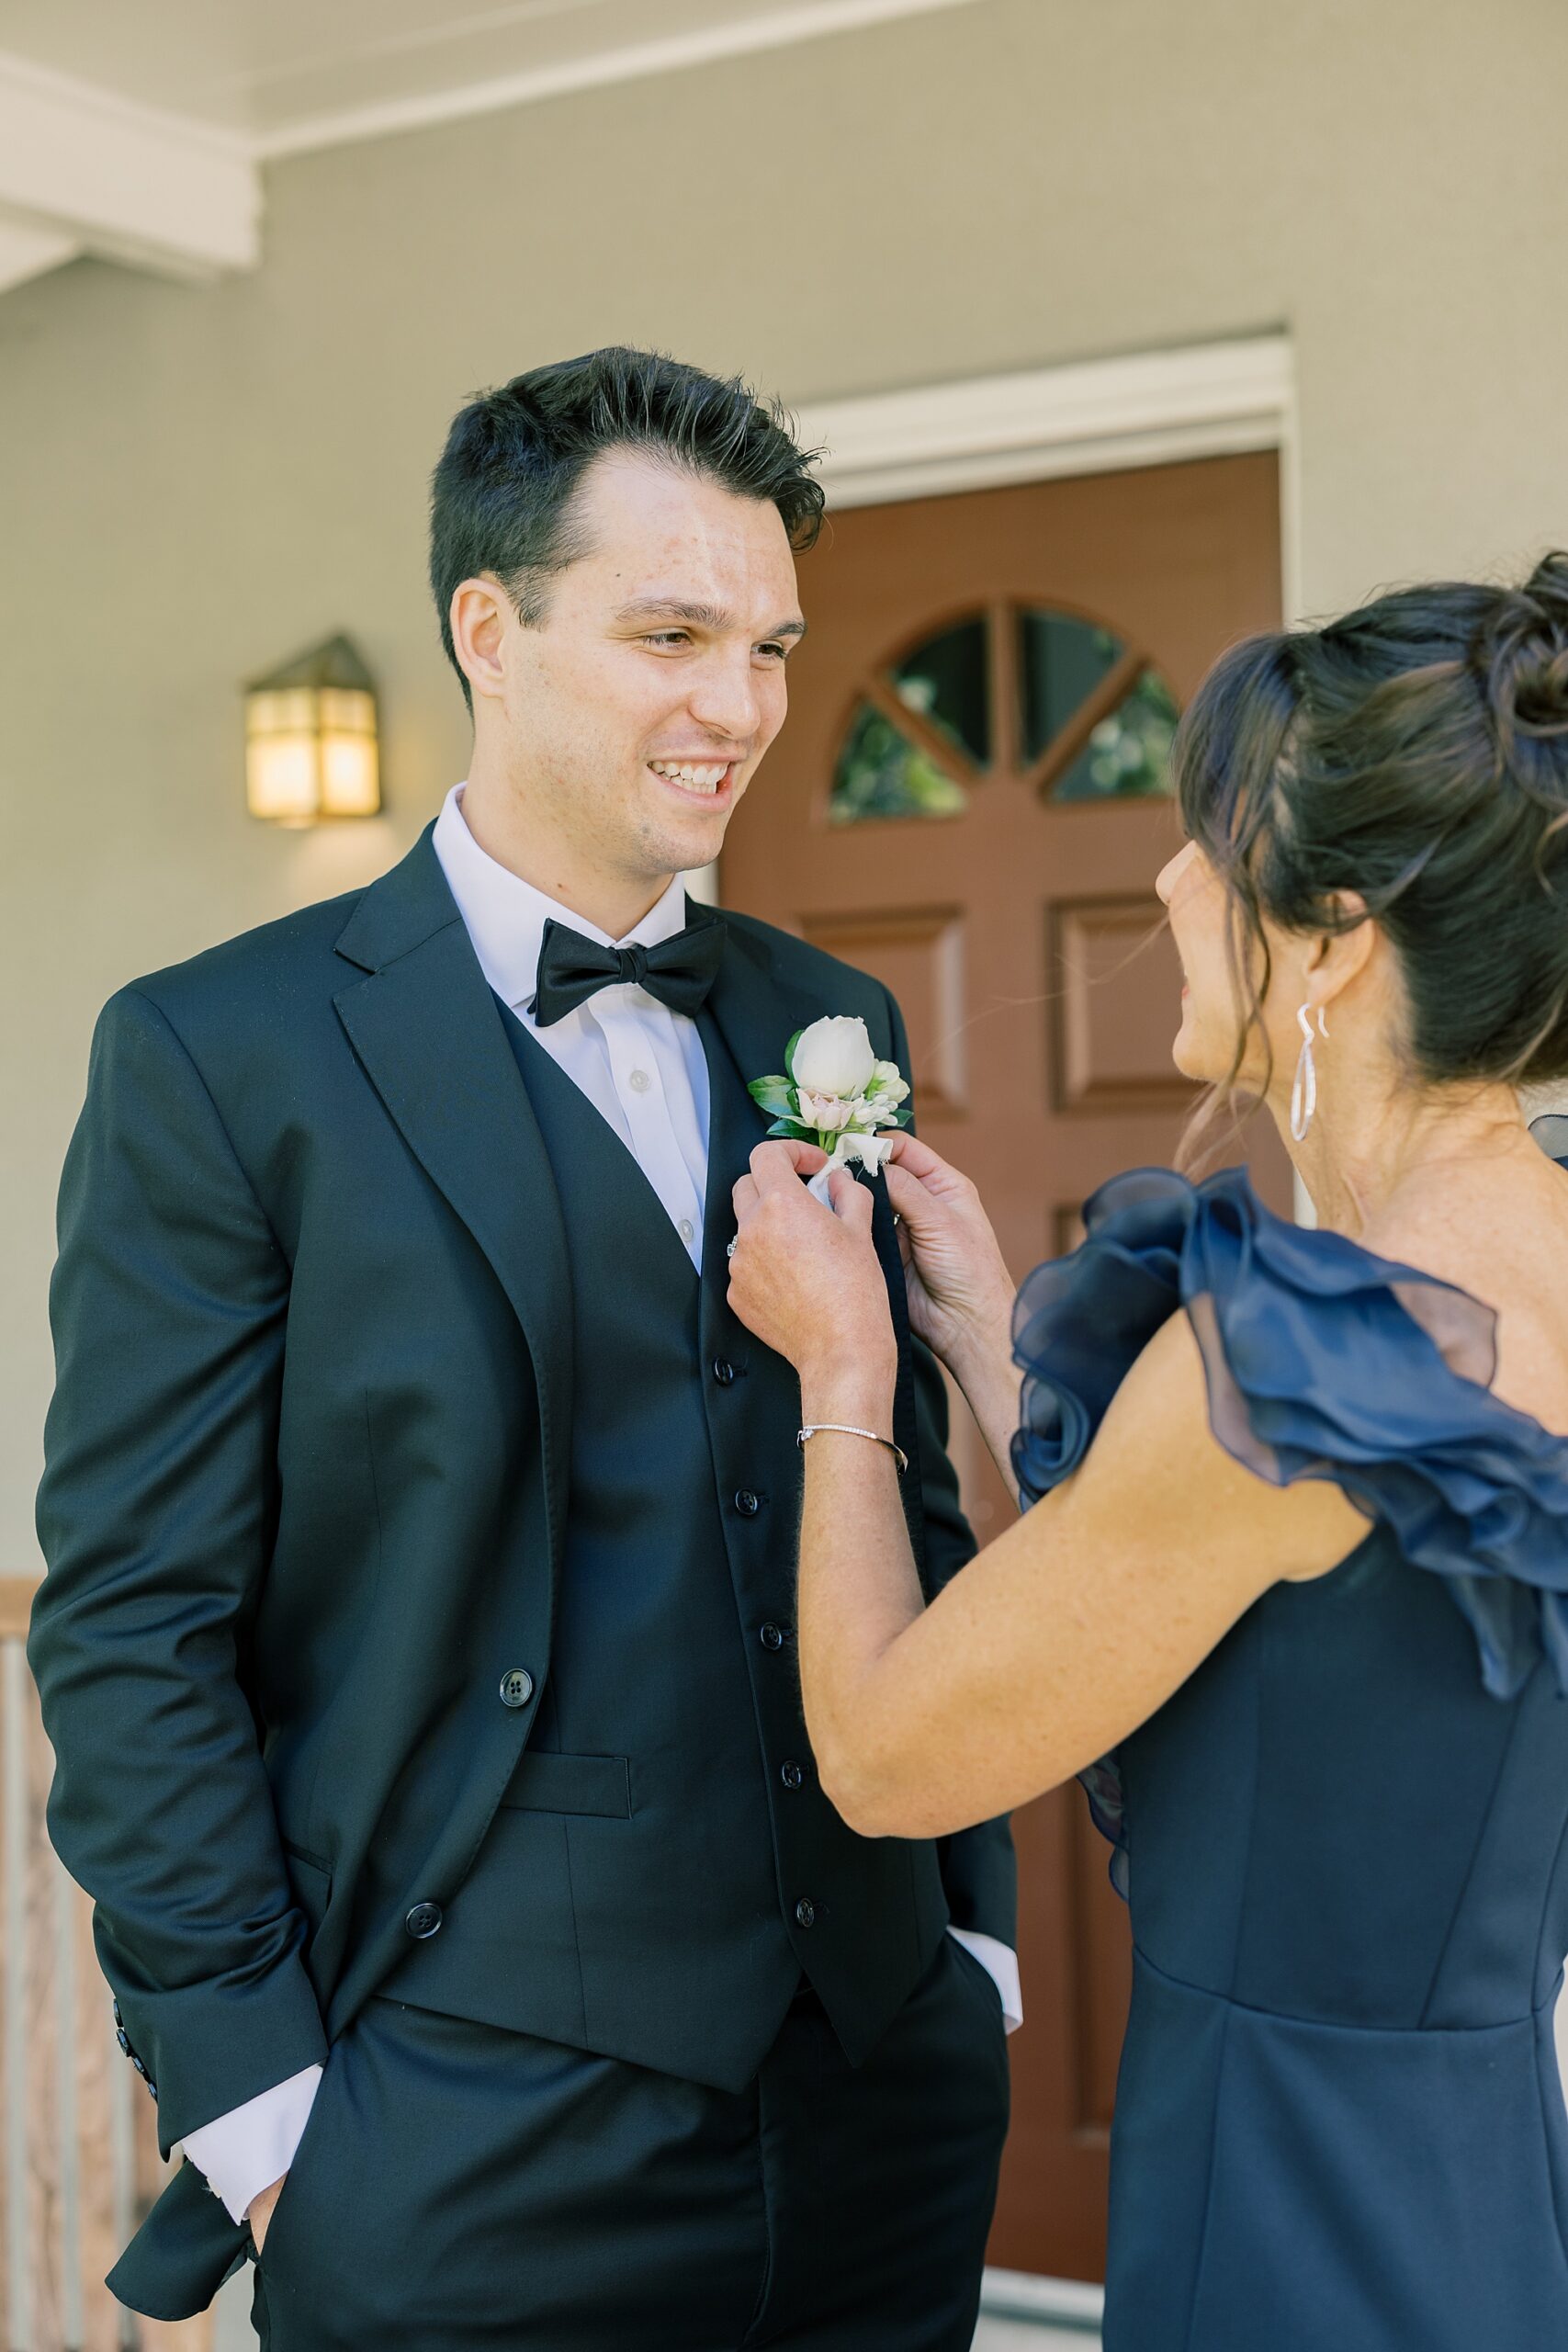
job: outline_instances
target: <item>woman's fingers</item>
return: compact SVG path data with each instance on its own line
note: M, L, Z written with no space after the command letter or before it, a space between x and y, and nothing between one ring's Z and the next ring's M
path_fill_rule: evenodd
M869 1233L873 1216L873 1203L869 1189L862 1185L846 1169L840 1168L834 1170L829 1181L829 1200L834 1214L843 1224L862 1233Z
M917 1178L921 1178L948 1166L930 1146L908 1130L901 1130L893 1137L890 1164L899 1164Z
M827 1164L828 1155L818 1147L800 1138L776 1138L763 1141L752 1149L749 1165L761 1191L780 1190L796 1178L809 1179Z
M954 1196L971 1188L968 1178L919 1138L905 1132L895 1137L889 1166L898 1165L918 1181L934 1196L945 1197Z
M732 1202L737 1226L742 1224L756 1207L760 1195L755 1179L749 1174L739 1179L732 1189Z
M932 1214L932 1196L914 1174L896 1161L889 1160L884 1171L889 1199L894 1209L910 1228L918 1233Z

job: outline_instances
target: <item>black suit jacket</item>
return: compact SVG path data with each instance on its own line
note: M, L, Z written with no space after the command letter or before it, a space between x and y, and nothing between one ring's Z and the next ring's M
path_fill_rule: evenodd
M566 1500L571 1324L558 1191L506 1036L427 834L365 893L310 909L121 990L102 1014L62 1189L59 1262L51 1298L59 1362L38 1519L47 1565L28 1648L57 1760L50 1827L68 1869L95 1895L96 1944L133 2053L157 2091L163 2147L319 2059L406 1948L405 1912L425 1889L460 1884L517 1764L532 1715L496 1703L497 1676L519 1659L547 1664ZM775 1068L787 1034L825 1012L862 1013L880 1053L908 1057L897 1012L881 984L762 924L732 915L711 1012L742 1072ZM168 2190L111 2280L123 2301L170 2318L202 2307L240 2252L240 2233L189 2167ZM941 1382L922 1350L914 1372L930 1583L942 1583L973 1550L944 1453ZM944 1842L942 1877L954 1920L1013 1940L1012 1861L1006 1828L995 1824ZM712 1136L710 1200L741 1173L761 1121ZM334 1897L321 1917L321 1862L331 1856Z

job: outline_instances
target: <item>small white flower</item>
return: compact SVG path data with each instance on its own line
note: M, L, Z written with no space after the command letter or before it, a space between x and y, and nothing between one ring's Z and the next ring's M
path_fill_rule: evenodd
M814 1092L797 1089L799 1123L821 1133L836 1133L847 1127L855 1114L855 1105L836 1095Z
M876 1059L864 1022L852 1016L827 1016L810 1024L800 1035L795 1045L791 1074L804 1099L807 1093L848 1099L856 1096L869 1084L876 1069Z

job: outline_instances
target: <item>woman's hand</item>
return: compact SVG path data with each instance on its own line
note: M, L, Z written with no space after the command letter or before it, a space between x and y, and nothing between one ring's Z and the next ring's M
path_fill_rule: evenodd
M911 1327L961 1381L976 1351L989 1359L1000 1339L1008 1352L1014 1287L974 1183L911 1134L898 1136L884 1174L892 1205L899 1216Z
M750 1330L797 1368L808 1412L853 1418L877 1411L879 1428L887 1420L897 1368L897 1347L885 1281L871 1238L872 1204L868 1191L842 1170L830 1179L831 1209L811 1197L803 1182L826 1165L826 1155L815 1146L794 1140L763 1141L750 1155L750 1172L733 1188L738 1233L729 1272L729 1304Z

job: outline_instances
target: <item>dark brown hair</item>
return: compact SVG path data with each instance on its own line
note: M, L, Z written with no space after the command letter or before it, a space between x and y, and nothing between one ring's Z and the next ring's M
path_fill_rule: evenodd
M469 685L456 658L448 620L452 594L462 580L489 571L502 582L525 624L536 624L545 614L547 579L586 552L572 522L574 496L593 459L616 447L639 448L745 497L775 504L795 551L810 547L819 529L825 493L809 470L815 454L801 450L778 403L763 404L742 380L716 379L657 353L613 345L573 359L538 367L473 400L454 420L433 478L429 571L444 646L468 697Z
M1271 975L1263 919L1288 932L1330 933L1378 920L1398 957L1409 1022L1403 1044L1412 1082L1547 1082L1568 1077L1568 555L1554 551L1517 589L1441 582L1393 592L1320 628L1257 637L1231 649L1206 676L1179 726L1172 762L1183 823L1224 879L1231 905L1233 964L1248 1016L1229 1075L1201 1108L1183 1157L1213 1156L1213 1110L1235 1101L1235 1080ZM1368 914L1344 910L1338 893L1358 893Z

